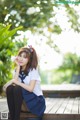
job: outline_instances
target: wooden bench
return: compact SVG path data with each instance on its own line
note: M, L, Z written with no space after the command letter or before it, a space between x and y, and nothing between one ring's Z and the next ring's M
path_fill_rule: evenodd
M46 98L46 107L47 105L45 112L43 116L43 120L80 120L80 97L75 97L77 98ZM21 112L21 120L26 120L30 119L28 120L34 120L32 119L36 120L37 116L34 115L28 112L24 113L25 112ZM8 112L7 101L6 103L6 98L2 100L0 98L0 112Z
M57 85L51 86L52 85L48 86L42 86L43 92L46 97L46 108L45 112L43 116L43 120L80 120L80 85ZM20 116L21 120L36 120L39 118L33 114L29 112L21 112L21 115ZM8 112L7 101L6 103L6 98L2 99L0 99L0 112Z
M72 97L70 98L79 97L80 95L80 85L78 84L79 85L75 84L63 84L59 85L42 85L42 89L45 97L56 98L61 98Z
M44 112L43 120L65 120L63 119L68 120L80 120L80 97L76 98L78 97L74 98L46 98L46 105L47 105L45 113ZM26 118L26 120L30 117L30 118L33 117L31 118L36 118L36 116L30 113L21 113L21 118Z

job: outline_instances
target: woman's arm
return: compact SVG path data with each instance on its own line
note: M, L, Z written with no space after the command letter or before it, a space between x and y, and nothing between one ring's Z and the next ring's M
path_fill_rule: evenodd
M25 83L20 83L19 85L30 92L33 92L36 82L36 80L31 80L29 85L23 84Z
M14 79L13 82L14 83L20 86L26 90L30 91L28 92L33 92L36 82L36 80L31 80L29 85L22 83Z
M13 82L13 79L17 80L18 81L19 72L20 70L20 66L18 62L18 58L16 57L15 61L14 61L16 64L17 65L15 74L12 79L12 80L8 81L3 87L3 91L6 91L6 88L10 85L12 84L15 85Z
M15 74L13 77L13 79L14 79L18 80L20 68L20 66L17 66Z
M15 74L13 78L14 79L18 80L20 68L20 66L18 62L18 57L16 57L15 61L13 62L15 62L17 66L16 65L16 70Z

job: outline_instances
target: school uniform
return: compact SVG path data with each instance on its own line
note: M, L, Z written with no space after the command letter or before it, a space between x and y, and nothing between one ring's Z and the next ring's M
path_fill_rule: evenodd
M23 98L30 112L38 116L42 116L44 112L46 107L45 102L45 101L41 88L40 84L41 80L37 69L31 69L33 70L30 69L27 74L27 75L22 71L20 71L19 77L19 81L25 84L29 85L29 84L31 80L36 80L36 82L33 92L30 92L26 90L23 88L22 87L22 92Z

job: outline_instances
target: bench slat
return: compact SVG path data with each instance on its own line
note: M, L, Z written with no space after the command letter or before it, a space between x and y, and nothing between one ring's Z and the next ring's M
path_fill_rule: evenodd
M74 101L72 108L72 113L74 114L78 114L78 106L79 108L78 104L79 100L78 98L75 98Z
M65 110L69 100L69 98L65 98L62 104L56 113L59 114L63 113L64 115L64 110Z
M69 99L69 101L64 112L64 114L71 114L72 112L71 113L73 104L74 101L74 98L70 98L72 99Z
M56 113L59 108L64 100L64 98L60 99L59 98L57 102L50 111L49 113L51 114L52 113Z
M46 99L46 107L47 105L45 112L45 113L49 113L51 110L57 103L59 99L55 99L57 98L53 99L55 98L50 99L50 97L48 101Z

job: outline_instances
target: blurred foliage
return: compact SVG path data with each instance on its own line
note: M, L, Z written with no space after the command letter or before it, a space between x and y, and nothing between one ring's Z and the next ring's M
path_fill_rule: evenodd
M71 7L71 5L67 4L55 4L56 0L0 0L0 23L2 23L5 25L0 24L0 86L2 86L5 82L11 78L11 73L10 75L11 69L11 60L10 60L12 55L16 55L16 51L21 47L25 45L26 42L27 44L27 38L23 38L23 40L22 41L16 40L14 40L14 36L16 33L18 29L20 29L18 26L23 26L23 31L30 30L33 32L39 32L40 34L44 34L44 36L46 36L46 32L42 29L46 27L49 33L60 34L62 31L62 29L58 21L58 19L56 16L58 11L58 14L61 12L57 10L61 10L63 7L65 11L66 12L65 17L67 17L70 24L71 29L72 29L75 31L80 32L79 14L77 12L74 8L75 7ZM47 44L54 48L58 52L60 52L57 46L53 43L53 38L52 40L51 36L48 36L49 40L45 43ZM74 69L76 72L77 68L79 70L79 66L78 68L71 66L66 67L68 65L64 64L63 66L65 65L66 68L63 67L59 69L63 70L69 69L67 70ZM50 77L46 78L46 73L43 74L43 71L41 71L42 77L42 79L46 80L44 82L44 83L48 83L47 81L49 78ZM52 82L53 81L53 77L51 73L51 75L52 77L50 78ZM78 3L74 6L78 7ZM73 58L68 58L71 59L72 59L73 62ZM61 18L62 20L63 22L63 18ZM65 30L67 29L66 27ZM15 28L17 27L19 28ZM62 78L64 78L63 76Z
M46 74L47 71L40 70L41 82L41 84L48 84L48 76Z
M23 28L37 27L35 26L40 27L44 24L50 24L49 23L48 19L52 16L51 13L53 9L53 6L51 1L49 0L45 1L47 0L39 0L41 1L33 0L29 1L31 0L3 0L5 1L1 0L3 2L0 2L0 10L2 14L0 14L1 19L0 19L2 23L4 20L4 23L12 23L13 21L13 27L17 25L21 25L25 27ZM47 11L47 16L46 14ZM6 17L6 21L5 19ZM46 23L45 22L46 20Z
M60 79L59 83L61 80L63 84L64 82L75 83L80 83L80 56L76 56L78 55L74 53L66 53L64 56L63 61L61 66L59 66L59 68L55 70L56 74L56 76L58 72L60 75L60 76L58 75L59 80ZM63 72L63 77L61 77L61 72L62 74ZM70 74L65 74L68 73ZM58 80L57 78L56 81Z
M64 56L62 65L57 69L60 71L66 72L64 71L69 70L70 70L73 75L73 73L76 74L80 74L80 56L76 56L78 55L74 53L66 53Z
M72 76L70 75L72 75L70 70L66 70L65 72L61 71L58 71L54 70L53 72L52 81L51 79L51 84L65 84L70 83L71 79Z
M70 83L75 83L80 84L80 56L76 55L78 54L67 52L69 53L64 54L63 61L61 65L57 68L53 70L47 70L42 72L43 75L46 75L42 77L42 78L44 82L44 84L48 83L49 84L55 84Z
M18 30L22 28L23 27L18 27L11 30L11 28L10 30L11 25L7 25L7 26L0 23L0 91L2 87L5 82L11 78L11 73L10 75L11 69L11 55L15 53L14 52L15 42L12 41L12 39L16 33L17 31Z
M66 84L71 82L72 75L70 70L66 70L65 72L61 71L56 71L55 69L53 70L46 70L42 71L40 70L41 77L42 81L41 80L42 84L64 84L62 83ZM46 75L46 73L47 73L47 74Z
M68 17L68 22L72 23L71 24L71 28L75 29L74 30L79 32L80 30L79 24L80 26L78 19L79 19L79 15L78 14L74 9L73 7L72 7L68 4L57 4L56 1L58 0L0 0L0 22L2 22L6 24L8 24L12 23L12 28L14 28L16 26L22 25L24 28L24 30L29 29L33 31L37 31L39 30L39 32L44 31L41 29L37 29L37 28L48 27L48 29L50 32L59 33L57 34L61 33L62 29L56 18L56 15L57 11L61 9L60 7L66 8L65 9L66 13L66 17ZM75 4L75 6L78 6L78 4ZM61 18L62 20L64 19L62 18ZM55 10L56 8L56 12Z
M65 72L61 71L57 71L54 69L55 70L51 70L41 71L42 84L66 84L71 82L72 75L70 70L66 70ZM46 75L46 73L47 73L47 74Z

